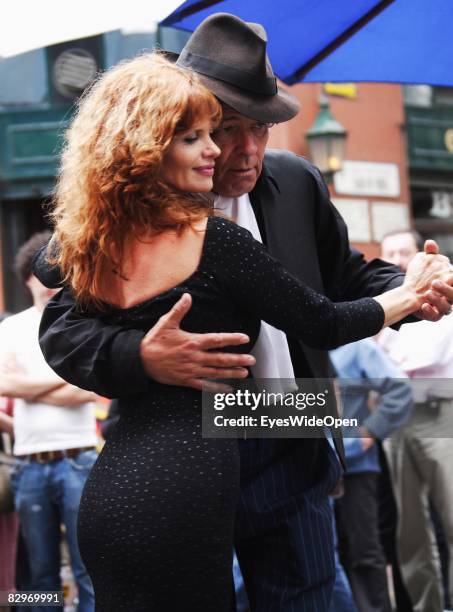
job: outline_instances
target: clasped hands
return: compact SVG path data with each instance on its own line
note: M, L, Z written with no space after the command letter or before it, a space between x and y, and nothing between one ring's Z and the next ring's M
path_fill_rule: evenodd
M424 247L424 251L417 254L410 263L407 270L404 285L419 297L420 309L416 314L419 318L431 321L437 321L445 315L450 314L453 301L453 268L447 256L439 254L439 248L434 240L426 240Z

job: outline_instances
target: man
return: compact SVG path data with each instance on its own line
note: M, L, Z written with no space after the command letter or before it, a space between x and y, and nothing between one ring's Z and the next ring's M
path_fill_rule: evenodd
M443 610L443 598L437 556L433 542L433 529L428 508L431 500L445 536L448 549L449 565L448 577L450 601L453 601L453 521L451 509L453 505L453 480L451 474L451 467L453 459L453 384L450 380L453 376L453 316L449 315L436 325L432 325L428 322L420 322L414 325L403 325L398 334L386 329L380 336L380 343L394 362L400 366L413 381L415 407L413 416L406 427L401 441L391 447L390 467L395 485L395 494L399 518L397 542L401 572L415 612L429 610L435 612ZM421 237L414 231L402 231L389 234L383 238L381 245L382 257L406 270L409 263L416 253Z
M262 26L246 23L230 14L215 14L205 20L192 35L177 61L180 66L194 70L223 104L224 118L214 137L221 149L214 175L215 207L253 232L292 274L336 300L377 294L401 283L403 274L381 262L366 264L361 254L349 248L346 226L328 198L328 191L317 169L305 160L285 151L266 152L269 124L288 120L298 112L298 101L278 87L266 54L266 36ZM252 440L241 442L242 496L237 515L235 545L253 610L327 610L334 575L331 520L327 495L337 481L340 470L335 454L324 439L302 440ZM101 319L91 319L77 312L72 301L55 300L47 311L42 324L42 346L50 365L66 379L110 397L120 396L126 389L145 390L150 377L161 383L189 386L201 389L203 377L223 378L226 369L247 367L254 361L248 356L220 352L220 348L245 341L235 334L188 334L179 327L192 302L186 295L145 336L137 331L104 326ZM257 365L253 375L269 378L329 376L328 355L311 349L265 326L256 347ZM444 297L433 296L433 305L425 305L426 316L437 318L450 307ZM38 271L49 284L53 280L44 264ZM448 286L444 288L448 298L453 298Z
M30 562L31 576L30 589L36 591L53 591L61 589L60 570L60 553L61 523L65 525L72 569L79 591L79 612L94 612L94 596L91 582L82 562L77 545L76 528L78 507L83 486L96 457L95 446L97 442L95 419L92 407L93 394L70 385L55 374L45 362L38 343L38 332L41 316L47 302L56 291L45 288L32 273L31 262L36 250L48 242L50 234L45 232L34 236L19 249L16 259L16 268L20 278L32 296L33 306L18 314L8 318L0 324L0 395L15 397L13 429L14 433L14 454L19 458L13 478L16 506ZM45 611L54 609L44 606L37 609Z
M377 441L384 439L407 421L412 409L411 387L403 381L404 375L391 361L372 339L367 339L332 350L330 355L338 376L344 418L357 420L360 426L343 428L347 470L344 476L344 495L337 500L337 522L343 559L357 607L360 612L390 612L391 608L387 580L385 555L380 541L378 519L378 476L380 471ZM370 393L378 394L378 400L374 410L370 411ZM342 612L343 608L332 606L332 612Z
M387 233L381 240L381 257L387 261L398 267L403 271L406 272L410 262L417 253L423 244L423 240L420 234L414 230L405 230L403 231L395 231Z

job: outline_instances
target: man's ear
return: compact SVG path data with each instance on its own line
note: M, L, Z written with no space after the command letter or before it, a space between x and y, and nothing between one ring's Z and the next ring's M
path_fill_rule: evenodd
M27 279L23 281L23 286L27 289L31 296L32 296L32 284L33 276L31 273L30 275Z

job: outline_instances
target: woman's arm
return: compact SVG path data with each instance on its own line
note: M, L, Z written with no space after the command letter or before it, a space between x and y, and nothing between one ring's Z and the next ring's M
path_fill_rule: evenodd
M402 287L390 291L375 298L366 298L345 302L333 302L309 287L286 271L279 262L269 255L261 244L254 240L250 232L227 221L218 219L214 230L219 234L211 242L211 253L207 253L209 259L219 258L215 269L225 288L240 308L245 309L290 335L317 349L329 349L376 334L383 326L390 325L419 309L421 298L433 279L442 275L448 267L448 259L441 256L420 256ZM431 262L427 265L426 257Z

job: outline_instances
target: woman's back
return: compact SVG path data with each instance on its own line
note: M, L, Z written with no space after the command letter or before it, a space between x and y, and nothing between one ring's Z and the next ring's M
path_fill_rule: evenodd
M168 230L155 235L145 236L140 238L130 237L126 240L123 250L124 254L121 270L114 269L105 271L103 300L119 308L128 308L158 295L180 284L191 276L198 268L202 254L207 222L207 217L187 227L179 233L173 230Z

